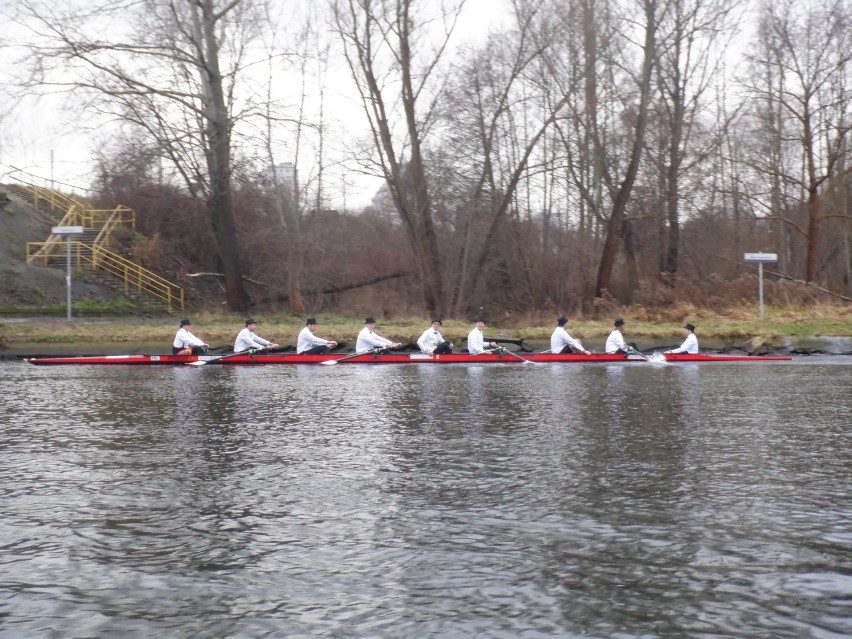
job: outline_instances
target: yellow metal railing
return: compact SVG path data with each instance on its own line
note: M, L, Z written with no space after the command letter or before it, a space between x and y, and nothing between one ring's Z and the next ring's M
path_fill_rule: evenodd
M51 234L46 242L40 243L31 243L41 245L38 251L31 255L29 251L29 242L26 262L32 264L36 259L43 258L44 263L47 264L47 258L54 253L55 249L60 246L64 246L65 242L63 236ZM63 217L59 222L59 226L85 226L79 221L82 216L82 205L78 206L74 205L66 211Z
M91 268L106 271L123 282L125 295L132 290L146 293L162 301L170 312L176 308L184 311L184 292L182 288L128 260L100 246L87 244L77 241L71 241L72 263L76 269ZM41 260L43 265L58 264L67 258L67 253L57 252L51 254L42 252L43 247L50 242L27 242L27 262ZM65 246L65 240L60 243Z
M92 231L76 241L71 241L72 255L77 268L90 268L104 271L121 280L126 294L131 290L146 293L164 302L170 313L174 307L184 310L184 291L181 287L108 250L106 245L113 230L121 225L136 228L135 210L121 205L113 209L94 209L63 193L31 182L39 179L30 176L19 181L21 187L30 194L34 208L48 208L61 217L58 226L81 226ZM46 242L28 242L26 248L26 263L54 264L67 259L66 240L61 236L51 234Z
M104 247L113 229L120 225L127 225L131 228L135 228L135 210L123 206L119 206L114 209L108 210L89 210L85 212L92 215L94 221L95 215L103 214L105 218L100 227L100 231L92 244ZM97 228L97 224L80 224L85 227L93 227Z
M22 182L21 185L32 197L33 207L38 209L40 204L44 204L53 211L66 215L72 212L82 212L86 208L84 204L64 194L53 189L43 187L28 183Z

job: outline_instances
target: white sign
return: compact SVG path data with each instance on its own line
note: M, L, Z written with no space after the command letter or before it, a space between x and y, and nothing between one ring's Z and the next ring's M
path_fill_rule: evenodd
M744 261L752 263L774 263L778 261L776 253L744 253Z
M55 235L82 235L84 232L84 226L53 226L51 232Z

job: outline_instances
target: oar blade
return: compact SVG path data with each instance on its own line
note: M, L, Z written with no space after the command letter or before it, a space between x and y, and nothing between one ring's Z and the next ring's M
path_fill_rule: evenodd
M532 361L520 356L509 350L505 348L501 348L502 352L520 361L526 365L538 365L539 362Z

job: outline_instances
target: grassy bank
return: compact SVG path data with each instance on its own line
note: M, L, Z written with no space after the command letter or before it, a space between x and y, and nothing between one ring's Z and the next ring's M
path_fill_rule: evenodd
M678 340L682 323L689 321L696 325L698 337L733 343L749 340L770 341L785 337L834 336L852 337L852 306L797 308L765 308L763 320L758 320L754 308L729 311L722 315L707 311L698 311L678 321L655 318L644 313L642 318L632 318L629 311L624 312L626 335L629 339ZM10 348L19 343L68 344L109 343L157 343L170 344L179 323L178 316L76 317L69 322L63 317L48 317L0 318L0 343ZM555 324L555 317L544 313L523 317L491 318L485 333L489 336L530 340L548 340ZM243 325L245 317L232 314L195 313L191 315L194 333L215 347L230 345ZM305 320L284 315L259 315L257 333L283 345L293 344ZM317 335L352 344L363 325L363 318L319 314ZM379 321L377 332L401 342L413 342L429 324L429 317L397 317ZM602 319L579 319L568 324L569 333L582 340L603 340L612 328L612 318ZM441 331L446 339L456 340L466 337L472 324L468 321L446 320Z

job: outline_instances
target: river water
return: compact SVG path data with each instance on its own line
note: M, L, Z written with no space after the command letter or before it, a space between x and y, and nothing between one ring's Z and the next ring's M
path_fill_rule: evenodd
M802 357L790 362L684 364L384 365L229 367L37 367L18 362L0 362L0 637L149 637L153 638L292 637L494 638L811 637L823 639L852 636L852 361L847 357Z

